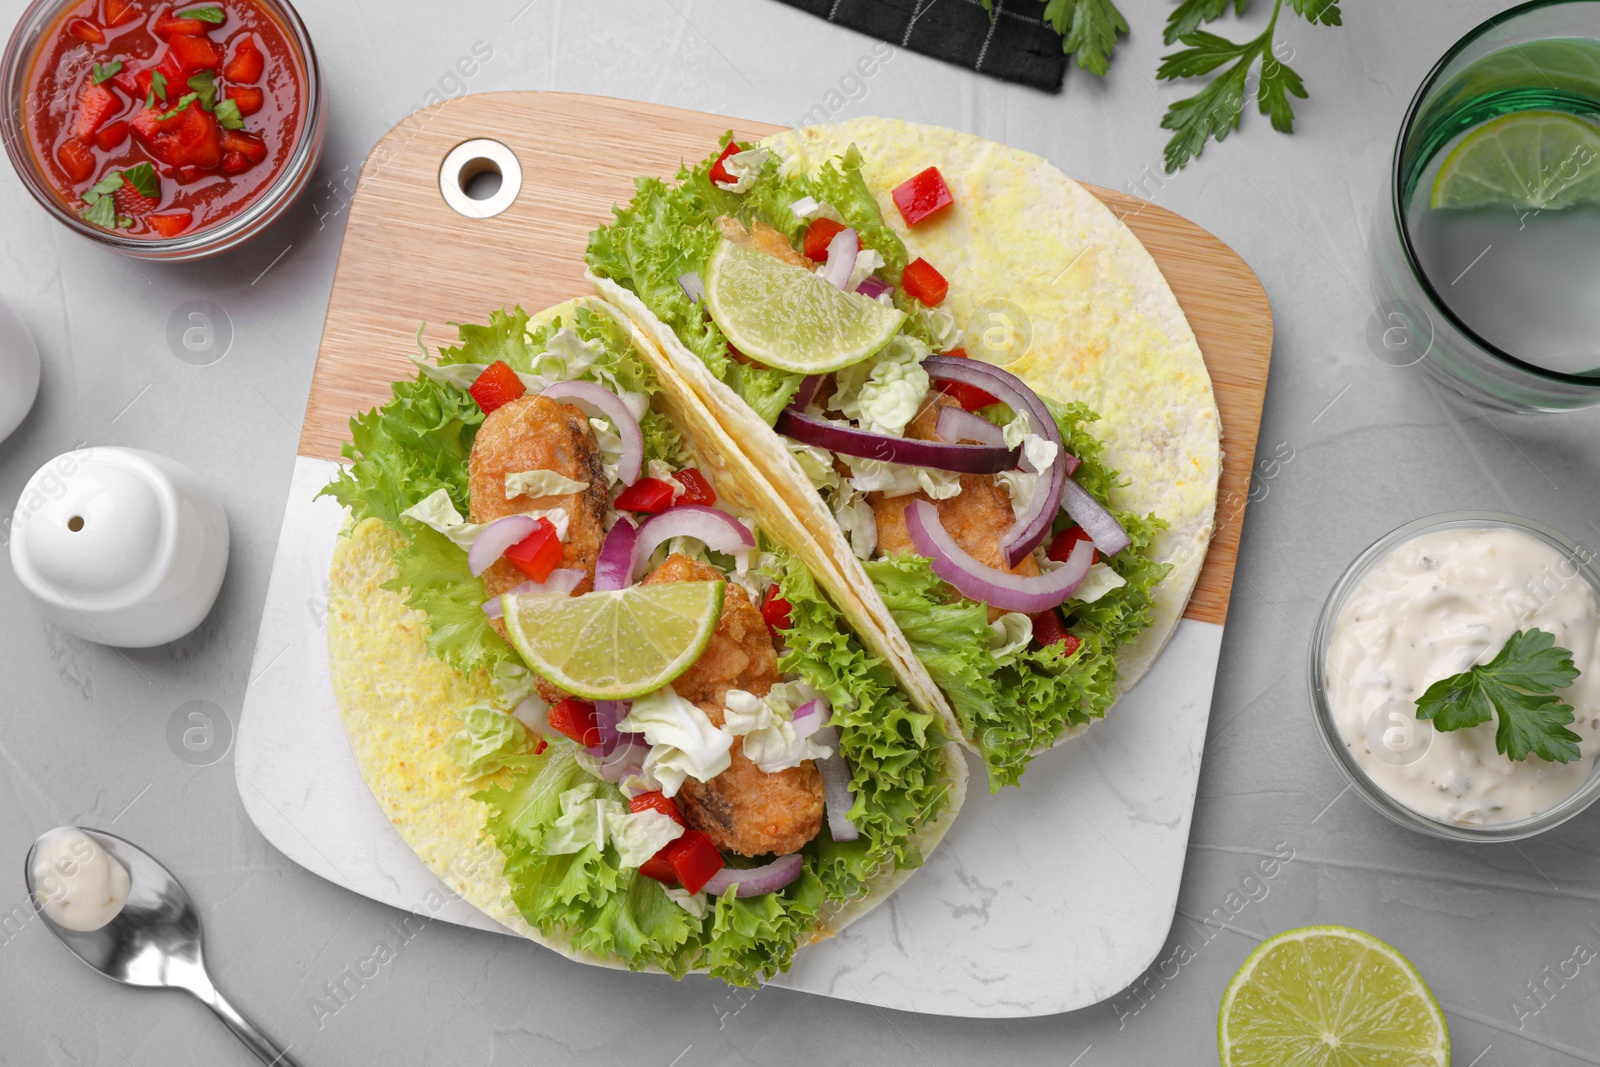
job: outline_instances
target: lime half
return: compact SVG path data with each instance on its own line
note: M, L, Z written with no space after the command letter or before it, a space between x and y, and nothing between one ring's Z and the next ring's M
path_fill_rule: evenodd
M722 580L657 583L571 597L542 594L507 595L502 598L507 635L532 670L566 692L588 700L625 700L640 697L672 682L686 671L704 651L718 624L726 586Z
M1446 158L1434 183L1430 204L1434 208L1502 207L1518 210L1558 210L1584 204L1600 204L1600 127L1564 112L1538 110L1509 114L1486 123L1465 137Z
M1339 926L1317 926L1287 931L1267 940L1252 953L1231 981L1222 999L1218 1024L1219 1054L1223 1067L1443 1067L1449 1063L1449 1035L1441 1008L1416 970L1398 951L1367 933Z
M872 299L842 291L817 274L766 253L724 238L713 252L706 272L706 305L711 317L735 348L760 364L806 375L831 372L866 359L884 347L904 323L905 313Z

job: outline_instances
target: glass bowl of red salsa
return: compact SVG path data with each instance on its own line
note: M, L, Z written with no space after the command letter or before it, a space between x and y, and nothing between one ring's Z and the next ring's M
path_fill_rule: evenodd
M0 60L0 72L9 105L0 122L11 162L33 196L69 228L133 257L174 261L201 259L236 247L278 218L308 186L321 153L326 108L313 46L300 18L284 0L213 0L177 5L146 0L36 0L27 8Z

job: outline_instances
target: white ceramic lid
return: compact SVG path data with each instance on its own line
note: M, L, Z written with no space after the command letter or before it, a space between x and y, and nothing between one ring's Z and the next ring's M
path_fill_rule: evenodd
M80 461L65 465L60 459L40 470L30 482L19 503L17 528L22 548L19 571L28 571L61 603L135 600L161 579L174 545L174 503L161 478L142 461L119 450L92 450L71 455Z

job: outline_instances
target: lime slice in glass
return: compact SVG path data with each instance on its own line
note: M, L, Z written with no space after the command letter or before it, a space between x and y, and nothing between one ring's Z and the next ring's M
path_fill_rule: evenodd
M1505 115L1476 128L1453 149L1443 164L1433 186L1430 204L1432 208L1465 208L1498 207L1519 210L1559 210L1583 204L1600 204L1600 127L1572 115L1557 111L1534 110Z
M1233 978L1222 999L1218 1023L1219 1056L1223 1067L1368 1067L1445 1067L1449 1062L1449 1036L1442 1009L1419 974L1397 950L1364 932L1337 926L1317 926L1287 931L1267 940L1252 953Z
M872 299L842 291L817 274L766 253L723 238L711 256L705 280L707 310L732 345L753 360L767 366L807 375L831 372L862 361L882 349L903 324L905 313Z
M508 637L531 669L564 691L588 700L625 700L640 697L674 681L702 655L719 622L725 589L723 581L690 581L644 585L571 597L542 594L505 595L502 599Z

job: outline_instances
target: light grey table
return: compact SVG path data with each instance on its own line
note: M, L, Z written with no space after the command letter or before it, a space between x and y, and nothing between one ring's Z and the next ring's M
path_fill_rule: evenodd
M767 0L504 0L457 4L304 1L333 103L320 181L288 219L235 256L187 267L136 266L62 232L0 167L0 291L36 332L46 369L36 412L0 450L0 509L7 514L30 473L80 443L151 447L190 465L221 491L233 526L233 555L218 607L201 630L169 647L132 653L88 645L41 623L0 566L0 852L12 872L0 878L0 1063L24 1065L245 1064L247 1055L188 997L119 988L74 962L28 914L19 867L34 834L65 821L104 827L142 842L182 877L201 904L218 982L308 1064L853 1063L952 1065L987 1059L1068 1066L1214 1063L1215 1010L1227 979L1260 938L1294 926L1333 921L1369 930L1406 951L1446 1005L1459 1067L1600 1064L1600 963L1573 963L1600 949L1600 816L1517 846L1465 847L1426 840L1385 822L1348 791L1316 738L1305 691L1306 638L1325 593L1347 561L1378 535L1417 515L1468 506L1539 517L1592 546L1600 544L1600 415L1492 416L1447 399L1414 372L1380 363L1369 344L1367 233L1396 128L1413 88L1451 41L1505 3L1488 0L1347 0L1345 29L1316 29L1286 17L1283 31L1312 92L1289 139L1247 114L1244 131L1175 177L1161 176L1162 108L1192 88L1154 85L1165 2L1123 0L1135 28L1104 85L1074 71L1060 97L1012 87L900 50L859 88L840 79L875 42ZM1221 235L1259 272L1277 314L1275 359L1177 923L1152 972L1112 1001L1062 1017L983 1023L898 1013L777 990L741 994L701 978L678 983L578 967L522 943L435 923L404 931L399 913L344 892L294 866L265 843L241 810L229 758L201 768L177 759L166 738L170 718L187 701L209 701L237 721L353 177L375 139L415 108L445 95L509 88L558 89L629 97L783 123L818 105L952 125L1041 153L1077 178L1146 195ZM205 368L176 359L165 338L170 314L197 297L219 303L232 322L231 350ZM1294 857L1269 881L1248 877L1274 850ZM465 79L455 63L487 45L493 54ZM2 0L0 24L16 20L21 0Z

